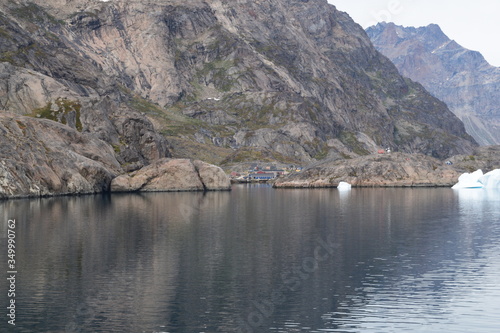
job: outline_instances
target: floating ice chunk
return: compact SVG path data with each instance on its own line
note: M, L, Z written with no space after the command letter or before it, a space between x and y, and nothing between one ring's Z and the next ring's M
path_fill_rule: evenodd
M452 187L453 189L470 188L483 188L483 184L479 181L483 175L483 174L482 170L478 170L472 173L465 173L460 176L458 180L458 183Z
M337 188L339 189L337 190L350 190L351 188L351 184L344 182L340 182Z
M497 169L490 172L483 174L482 170L478 170L470 174L466 173L461 175L457 184L452 187L453 189L470 188L485 188L489 189L491 188L500 189L500 169Z
M490 188L500 189L500 169L496 169L483 175L479 180L479 182L483 184L483 188L491 189Z

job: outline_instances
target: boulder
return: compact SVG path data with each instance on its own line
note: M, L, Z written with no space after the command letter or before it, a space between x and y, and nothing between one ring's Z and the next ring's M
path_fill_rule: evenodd
M230 181L228 177L221 168L201 161L194 161L187 159L174 159L164 158L158 160L147 166L137 171L127 174L119 176L111 182L111 192L132 192L136 191L145 192L192 191L217 190L230 190Z
M205 190L213 191L214 190L226 190L230 189L231 184L230 179L226 173L219 167L199 160L194 160L193 163L204 186Z

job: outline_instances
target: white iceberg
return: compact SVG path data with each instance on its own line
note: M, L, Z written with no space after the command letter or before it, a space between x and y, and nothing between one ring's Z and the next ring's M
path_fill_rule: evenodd
M500 169L497 169L490 172L483 174L482 170L478 170L472 173L465 173L460 176L457 184L452 187L453 189L472 188L493 188L500 189Z
M483 184L479 182L480 178L484 176L482 170L478 170L472 173L465 173L460 176L458 180L458 183L452 187L453 189L470 188L483 188Z
M492 189L500 189L500 169L497 169L492 171L485 174L479 181L483 184L483 188Z
M352 186L351 185L351 184L344 182L340 182L337 188L339 189L337 190L350 190Z

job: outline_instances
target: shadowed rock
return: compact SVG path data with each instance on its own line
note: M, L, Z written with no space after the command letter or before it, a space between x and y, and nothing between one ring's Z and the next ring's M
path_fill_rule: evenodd
M85 194L109 191L111 180L123 171L115 157L113 149L107 144L93 135L81 133L66 126L53 121L20 116L12 114L0 114L0 154L2 158L0 162L0 198L31 197L68 194Z

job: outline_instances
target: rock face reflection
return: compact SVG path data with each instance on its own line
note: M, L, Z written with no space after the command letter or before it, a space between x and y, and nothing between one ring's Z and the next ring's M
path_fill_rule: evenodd
M237 186L230 192L188 193L152 193L10 201L0 203L0 217L17 219L19 247L19 325L23 331L84 332L273 332L318 332L322 330L338 330L343 332L418 331L427 326L431 331L460 329L469 326L474 332L495 332L498 309L495 300L500 294L495 272L500 268L500 227L498 223L500 194L485 190L481 194L443 189L354 189L350 191L324 190L274 190L266 186ZM478 309L474 316L461 314Z

